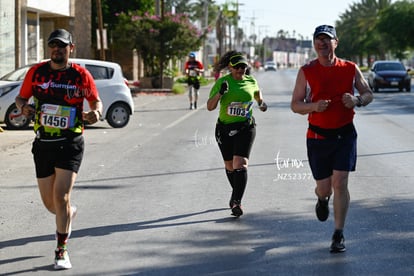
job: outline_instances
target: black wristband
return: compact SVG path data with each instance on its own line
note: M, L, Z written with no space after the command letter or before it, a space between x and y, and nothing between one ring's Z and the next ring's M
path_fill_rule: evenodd
M363 100L361 96L357 96L358 104L357 102L356 106L359 107L363 106Z

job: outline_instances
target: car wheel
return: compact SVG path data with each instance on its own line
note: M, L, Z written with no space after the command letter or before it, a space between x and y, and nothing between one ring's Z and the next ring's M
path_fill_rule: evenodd
M379 90L379 89L375 81L373 83L373 87L372 88L374 92L378 92Z
M5 124L7 125L8 129L16 130L21 129L26 129L29 125L31 121L31 119L26 117L22 115L20 111L14 103L7 109L5 116Z
M407 85L405 89L407 93L408 92L411 92L411 85Z
M121 128L127 125L129 121L130 116L130 112L129 107L125 103L117 102L112 105L109 109L106 115L106 119L109 125L114 128Z

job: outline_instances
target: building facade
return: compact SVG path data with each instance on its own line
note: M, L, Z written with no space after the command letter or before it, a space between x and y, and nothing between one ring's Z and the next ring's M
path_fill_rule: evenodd
M75 45L75 48L72 57L85 58L94 58L94 52L92 48L91 25L91 0L84 0L80 1L72 0L0 0L0 76L1 76L21 66L38 62L49 57L47 42L48 35L55 29L60 28L66 29L72 33Z

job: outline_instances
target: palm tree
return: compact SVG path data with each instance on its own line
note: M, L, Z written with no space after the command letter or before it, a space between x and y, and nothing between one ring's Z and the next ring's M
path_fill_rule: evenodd
M341 47L339 47L337 53L340 55L350 59L357 59L361 65L364 56L367 56L369 61L370 56L373 55L381 57L385 57L387 46L386 48L387 43L380 34L377 28L378 17L381 11L391 5L391 0L363 0L359 3L355 3L340 16L340 20L336 22L336 26Z

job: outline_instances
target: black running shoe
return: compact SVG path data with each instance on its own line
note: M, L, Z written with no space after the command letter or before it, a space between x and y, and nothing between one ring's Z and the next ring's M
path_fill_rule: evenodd
M243 211L241 207L241 202L238 200L233 200L232 203L231 207L232 215L237 217L241 217L239 216L243 215Z
M333 253L341 253L346 251L346 248L344 242L345 240L343 235L342 232L335 232L332 237L332 242L330 248L330 252Z
M327 200L319 199L318 197L317 205L316 203L315 209L317 217L320 221L325 221L328 219L329 215L329 196Z

